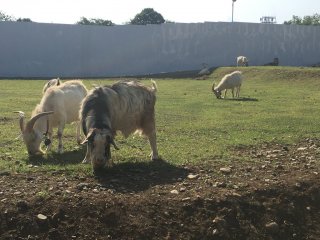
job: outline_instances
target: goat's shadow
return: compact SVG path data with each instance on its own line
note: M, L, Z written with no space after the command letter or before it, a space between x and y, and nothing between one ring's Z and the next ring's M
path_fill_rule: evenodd
M140 192L155 186L160 185L171 184L182 181L189 175L189 170L183 167L171 164L167 161L163 160L153 160L142 162L136 162L139 160L135 158L127 159L126 158L126 162L120 163L111 168L107 169L95 176L101 187L108 189L112 189L117 192L126 193L133 193Z
M80 147L78 148L73 149L75 150L66 151L62 154L58 154L57 152L50 152L44 155L36 156L31 156L25 161L29 164L36 165L58 165L75 164L80 164L85 155L86 148Z
M117 159L117 160L112 168L108 168L96 174L89 175L87 181L89 185L93 184L93 187L96 187L104 189L110 189L122 193L137 193L158 185L173 184L177 182L182 182L188 175L190 171L183 167L174 165L167 161L163 160L148 160L132 157L131 158ZM59 165L80 164L85 155L86 148L81 148L76 151L76 150L59 154L52 152L47 155L28 158L27 163L35 165Z
M256 98L245 97L242 97L238 98L222 98L221 100L229 101L233 101L248 102L246 101L250 102L253 102L260 101Z

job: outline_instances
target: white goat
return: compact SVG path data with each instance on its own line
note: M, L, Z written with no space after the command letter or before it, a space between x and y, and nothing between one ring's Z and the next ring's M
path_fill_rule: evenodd
M52 79L50 80L44 85L43 90L42 92L45 93L48 88L52 86L58 86L63 82L59 79L61 78L55 78L57 79Z
M237 59L237 67L242 66L248 66L248 62L249 62L248 58L244 56L238 56Z
M236 88L236 97L239 97L240 89L242 82L242 72L238 71L235 71L231 73L224 76L216 88L214 83L212 86L212 90L216 97L219 99L221 98L221 93L224 89L225 91L224 98L226 97L227 89L232 89L232 96L234 99L234 88Z
M58 153L63 153L62 137L63 131L66 123L70 123L75 121L79 121L79 114L80 104L87 94L87 89L80 80L72 80L63 83L57 86L53 86L47 89L42 98L40 104L37 105L33 111L31 119L24 125L24 113L20 111L16 111L20 116L20 127L22 136L27 148L29 155L39 154L43 154L40 145L44 137L48 137L45 142L48 151L51 147L51 143L53 127L58 127L58 131L57 133L59 141L58 149ZM78 122L77 127L77 140L80 144L80 127Z

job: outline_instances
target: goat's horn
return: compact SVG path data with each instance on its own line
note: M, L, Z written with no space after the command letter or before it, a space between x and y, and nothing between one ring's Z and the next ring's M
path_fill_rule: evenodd
M212 88L212 92L214 92L215 83L214 85L213 83Z
M50 112L44 112L40 113L33 117L27 122L25 130L27 131L31 131L32 130L35 123L39 118L47 115L55 113L52 111L48 111Z
M20 118L19 121L20 129L22 133L24 130L24 123L25 113L21 111L14 111L14 113L18 113Z

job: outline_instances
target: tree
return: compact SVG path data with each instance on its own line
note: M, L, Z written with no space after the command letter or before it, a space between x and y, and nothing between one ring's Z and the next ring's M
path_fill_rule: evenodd
M145 8L130 21L130 24L137 25L156 24L161 24L165 22L165 21L162 15L154 10L153 8Z
M31 22L33 21L29 18L19 18L18 17L17 22Z
M0 11L0 21L14 21L15 19L11 16L5 14L4 12Z
M305 16L302 18L298 16L293 15L292 19L288 21L285 21L284 24L288 24L288 25L292 24L301 25L320 25L320 15L316 13L317 14L315 14L311 16Z
M116 25L111 21L109 20L99 19L100 18L94 19L96 18L92 19L88 19L84 17L81 17L80 21L79 21L75 24L84 25L91 25L108 26L112 26Z

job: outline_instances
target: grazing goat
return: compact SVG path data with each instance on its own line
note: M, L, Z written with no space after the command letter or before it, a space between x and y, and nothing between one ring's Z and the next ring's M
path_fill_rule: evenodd
M270 62L263 65L264 66L278 66L279 64L279 59L278 58L274 58L273 62Z
M242 66L248 66L248 61L247 57L243 56L238 56L237 59L237 67Z
M112 145L117 149L114 139L117 131L120 131L126 138L132 133L137 131L147 136L152 150L152 160L158 159L158 154L156 140L155 117L155 108L157 85L153 80L151 88L144 86L140 83L135 81L121 81L109 86L97 87L89 92L87 96L82 103L80 113L80 121L82 125L83 133L87 136L83 144L87 143L87 152L85 157L83 163L91 162L93 167L94 172L101 170L105 167L111 167L113 164L111 157L110 145Z
M72 80L63 83L57 86L53 86L47 89L42 98L40 104L37 105L33 111L31 119L24 125L24 112L20 111L16 111L20 116L20 127L22 136L27 148L29 155L39 154L43 154L40 145L44 137L48 137L45 142L48 151L51 147L51 143L53 127L58 127L58 131L57 133L59 142L58 149L58 153L63 153L62 137L63 131L66 123L70 123L79 120L79 111L81 102L87 94L87 89L80 80ZM77 140L80 144L80 127L78 123L77 130Z
M58 86L63 82L58 78L56 79L52 79L47 82L44 86L43 89L43 93L45 93L48 88L52 86Z
M221 99L221 93L224 89L225 91L224 98L226 98L227 89L232 89L232 96L234 99L234 88L236 88L236 97L239 97L241 84L242 84L242 73L239 71L235 71L231 73L224 76L216 88L214 83L212 86L212 90L215 95L218 99Z

